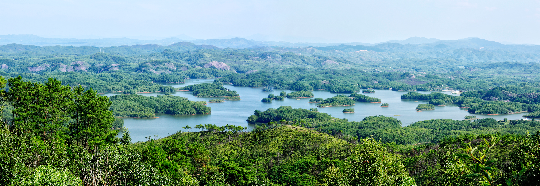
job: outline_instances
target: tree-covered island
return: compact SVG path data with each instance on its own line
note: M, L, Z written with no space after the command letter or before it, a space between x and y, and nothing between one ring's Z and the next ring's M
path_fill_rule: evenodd
M310 91L297 91L289 93L285 96L288 98L313 98L314 96L312 92Z
M116 117L124 117L147 118L154 118L156 114L185 115L206 114L210 114L211 110L209 106L208 108L205 101L190 101L186 98L175 96L165 96L159 95L155 97L151 96L145 96L132 94L130 95L116 95L110 97L111 103L111 110Z
M419 104L416 108L417 111L422 111L433 110L435 109L434 105L430 104Z
M355 105L355 101L347 96L345 95L338 95L333 97L325 99L321 102L317 104L317 107L321 107L322 108L326 107L343 106L350 106Z
M238 93L235 91L230 90L224 87L222 84L216 82L214 83L204 83L186 86L179 89L180 90L190 91L193 92L193 95L199 97L222 97L226 99L227 100L238 100L240 99Z

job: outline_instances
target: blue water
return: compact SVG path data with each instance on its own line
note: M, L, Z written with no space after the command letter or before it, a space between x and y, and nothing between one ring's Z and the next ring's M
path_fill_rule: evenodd
M291 106L294 108L317 108L315 104L310 104L308 99L286 99L283 101L274 101L271 103L264 103L260 100L266 97L270 94L278 95L283 90L275 90L271 92L263 92L261 88L237 87L229 85L225 85L226 88L237 91L241 98L241 101L227 101L223 103L207 103L212 111L210 115L196 115L182 116L160 115L155 119L144 119L124 118L125 123L124 126L129 129L133 142L142 141L147 141L146 137L157 138L162 138L180 131L187 131L181 128L187 125L193 127L198 124L214 124L221 126L228 124L247 127L250 131L254 126L248 124L246 120L256 110L264 111L270 108L277 108L281 106ZM383 103L389 103L389 107L386 108L380 107L381 103L363 103L357 102L356 105L347 107L336 107L318 108L319 112L327 113L338 118L345 118L351 121L360 121L367 116L382 115L396 118L400 120L404 126L420 121L432 119L447 119L462 120L467 115L474 115L456 106L435 107L435 110L429 111L417 112L415 109L418 104L428 102L418 101L409 101L401 100L400 95L407 93L387 90L374 90L377 92L370 94L365 94L371 97L376 97L381 99ZM523 119L522 114L504 115L491 116L485 115L476 115L477 118L493 118L500 120L507 118L512 120L519 119ZM172 95L185 97L193 101L208 101L214 98L199 98L194 96L189 92L178 92ZM184 84L171 86L178 87L201 83L210 83L214 80L194 79L196 80L187 80ZM314 91L315 98L328 98L339 94L332 93L325 91ZM342 113L343 108L354 108L356 113ZM140 94L146 96L152 96L161 95L158 93L152 93L148 94ZM431 92L419 92L428 94ZM189 131L197 131L195 128ZM115 94L104 94L110 96ZM287 93L292 92L286 90Z

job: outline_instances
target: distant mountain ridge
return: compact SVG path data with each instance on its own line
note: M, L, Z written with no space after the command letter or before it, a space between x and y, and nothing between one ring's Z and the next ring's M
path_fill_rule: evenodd
M384 43L397 43L405 45L406 44L423 44L434 43L440 41L442 41L441 40L433 38L417 37L413 37L403 40L391 40Z
M193 40L185 39L181 39L174 37L157 40L144 40L125 38L113 38L91 39L60 38L46 38L33 35L0 35L0 45L15 44L43 46L54 46L58 45L63 46L84 46L107 47L129 45L127 46L136 45L142 45L155 44L165 46L180 42L190 42L199 45L212 45L221 48L253 48L270 46L293 47L324 46L337 45L334 43L298 43L266 41L249 40L244 38L216 39L197 39ZM186 35L184 38L189 38Z
M406 45L412 45L415 47L432 47L440 49L456 49L460 48L487 49L508 49L517 47L521 49L526 48L537 48L539 45L507 45L496 42L474 37L456 40L441 40L433 38L417 37L413 37L403 40L393 40L376 44L371 44L354 42L348 43L295 43L280 41L260 41L236 37L228 39L199 39L191 40L181 39L174 37L156 40L144 40L125 38L80 39L70 38L46 38L33 35L0 35L0 45L15 44L42 46L87 46L102 47L142 45L146 45L151 44L156 45L167 46L175 43L184 42L189 42L198 45L210 45L221 48L243 48L274 47L289 47L293 48L304 47L322 47L339 48L343 49L347 48L370 48L376 51L407 47ZM184 38L191 38L187 36L178 36Z

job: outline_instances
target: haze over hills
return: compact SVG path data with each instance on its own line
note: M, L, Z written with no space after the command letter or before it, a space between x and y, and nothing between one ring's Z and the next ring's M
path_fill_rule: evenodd
M194 39L188 36L182 35L182 36L151 40L146 40L126 38L112 38L90 39L62 38L47 38L34 35L0 35L0 45L15 44L42 46L84 46L107 47L129 45L127 46L136 45L155 44L165 46L180 42L190 42L199 45L212 45L221 48L252 48L272 46L283 47L307 47L311 46L316 47L323 47L343 45L348 46L379 46L378 48L389 43L393 43L403 45L415 45L429 47L458 49L456 48L475 48L506 49L518 47L521 48L527 48L531 47L536 48L535 45L519 45L517 44L507 45L474 37L456 40L441 40L433 38L417 37L413 37L403 40L392 40L385 42L372 44L368 43L353 42L347 43L319 43L297 42L275 41L265 41L241 38L236 37L228 39Z

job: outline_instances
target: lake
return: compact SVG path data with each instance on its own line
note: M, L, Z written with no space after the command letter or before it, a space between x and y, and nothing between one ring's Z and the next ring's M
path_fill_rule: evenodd
M208 103L207 106L211 107L211 115L205 115L174 116L168 115L157 115L157 119L144 119L124 118L124 125L129 131L133 142L142 141L146 141L148 137L155 138L160 138L165 137L180 131L186 131L181 128L188 125L192 128L199 124L214 124L221 126L228 124L247 127L250 131L255 127L248 124L246 120L256 110L264 111L270 108L277 108L281 106L290 106L303 109L316 108L316 104L310 104L308 99L291 99L285 98L284 101L272 101L272 103L265 103L261 102L262 98L266 98L269 94L279 95L282 90L275 90L271 92L263 92L261 88L237 87L229 85L225 85L226 88L237 91L241 99L240 101L226 101L223 103ZM375 93L365 94L371 97L381 98L382 103L389 103L389 108L380 107L381 103L363 103L357 102L355 106L318 108L319 112L327 113L336 118L345 118L351 121L359 121L368 116L382 115L396 118L402 122L404 127L418 121L434 119L447 119L462 120L467 115L474 115L478 118L493 118L499 120L506 118L512 120L523 119L524 113L519 114L490 116L486 115L469 114L467 111L455 106L436 107L435 110L429 111L417 112L415 109L418 104L428 102L422 101L411 101L401 100L401 95L407 93L387 90L375 90ZM178 92L172 95L188 98L193 101L208 101L214 98L199 98L194 96L189 92ZM181 87L194 84L214 82L210 79L196 79L192 80L186 80L185 84L171 86L175 87ZM315 98L329 98L339 94L325 91L313 91ZM342 113L343 108L354 108L355 113ZM163 95L158 93L140 94L147 96ZM418 91L429 95L430 91ZM105 94L105 96L111 96L115 94ZM189 131L197 131L197 129L192 129ZM442 92L446 94L451 94L448 92ZM284 90L288 93L292 91Z

